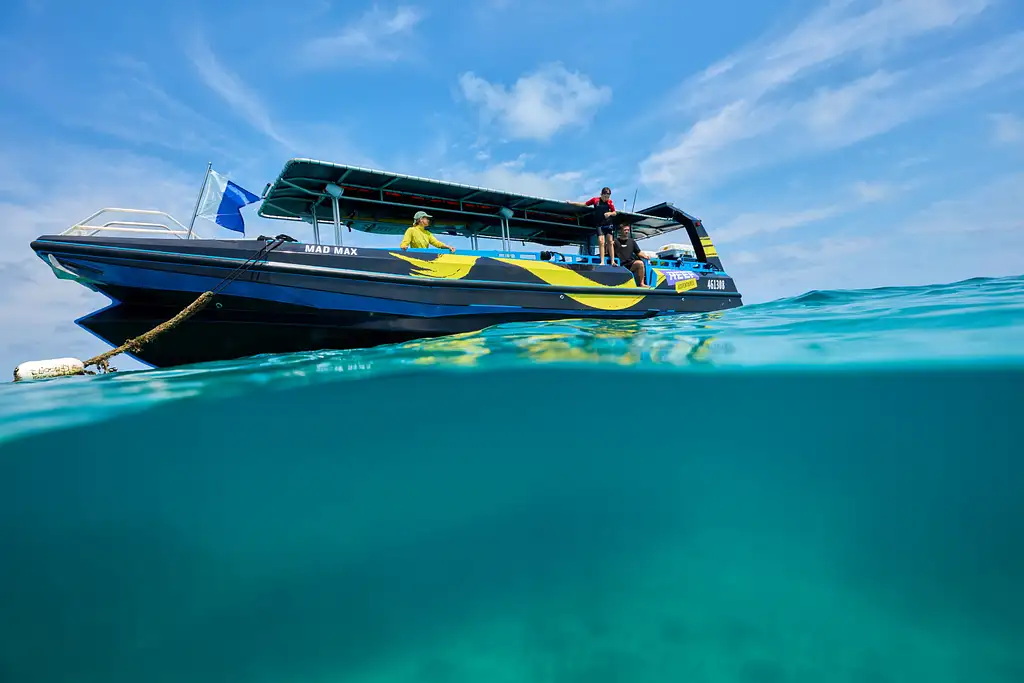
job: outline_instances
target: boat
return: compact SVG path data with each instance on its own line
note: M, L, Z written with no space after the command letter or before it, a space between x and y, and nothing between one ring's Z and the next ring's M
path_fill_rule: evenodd
M189 227L162 211L106 208L59 234L39 236L30 246L57 275L107 296L110 304L75 321L77 325L115 347L172 318L205 291L220 285L212 304L130 355L147 366L166 367L274 353L360 348L475 331L500 323L581 318L634 319L725 310L742 305L741 295L726 271L702 222L665 201L640 211L619 211L618 222L629 222L637 241L683 229L692 249L669 248L647 263L647 285L639 285L622 265L599 263L590 209L568 202L305 158L292 158L256 200L261 218L312 225L312 240L304 242L287 236L232 239L205 238ZM470 249L399 249L400 238L419 209L433 216L431 232L442 239L450 235L468 238ZM366 247L344 243L353 230L383 237L391 246ZM133 214L134 220L103 220L112 213ZM515 242L549 249L518 250Z

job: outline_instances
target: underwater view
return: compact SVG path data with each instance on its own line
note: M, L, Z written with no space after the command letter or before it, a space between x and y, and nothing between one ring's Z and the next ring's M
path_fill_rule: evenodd
M624 322L575 320L498 326L474 333L368 349L254 357L237 361L0 385L0 681L98 683L583 682L804 683L1020 683L1024 672L1024 468L1018 419L1024 406L1024 277L857 291L822 291L718 313Z

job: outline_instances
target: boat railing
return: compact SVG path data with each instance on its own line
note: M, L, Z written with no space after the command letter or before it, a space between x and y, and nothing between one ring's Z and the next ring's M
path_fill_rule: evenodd
M181 240L196 236L193 232L190 236L190 230L167 212L156 210L134 209L114 207L105 207L62 232L61 235L77 235L92 236L102 232L175 236ZM111 214L144 217L152 217L156 220L126 220L120 219L106 220Z
M524 260L550 261L555 263L589 265L601 265L601 258L597 255L575 254L568 254L558 251L503 251L497 250L461 249L457 251L459 255ZM643 259L648 265L654 268L702 270L706 267L689 253L682 257L666 258L656 257ZM408 249L406 253L445 254L447 250L430 247L421 249L413 248ZM619 258L614 258L614 265L621 265ZM372 249L385 249L382 247L368 247Z

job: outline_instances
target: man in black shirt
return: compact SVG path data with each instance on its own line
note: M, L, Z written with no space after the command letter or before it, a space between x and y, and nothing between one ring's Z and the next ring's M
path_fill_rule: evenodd
M614 245L615 249L615 256L623 266L631 271L638 286L645 286L646 265L643 259L652 258L651 254L641 251L631 234L630 224L622 224L619 229L617 238Z

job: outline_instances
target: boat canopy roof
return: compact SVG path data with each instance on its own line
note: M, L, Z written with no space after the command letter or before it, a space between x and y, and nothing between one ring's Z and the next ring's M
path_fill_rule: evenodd
M508 218L508 239L550 245L583 244L596 233L589 221L591 210L568 202L437 180L303 158L296 158L288 161L276 180L264 189L259 215L266 218L312 222L314 211L318 222L333 222L332 196L337 194L340 221L353 229L378 234L401 234L412 224L415 211L423 210L433 216L433 232L502 239L501 212ZM619 211L619 222L629 222L637 239L657 236L683 227L690 228L697 220L664 203L650 208L656 215Z

